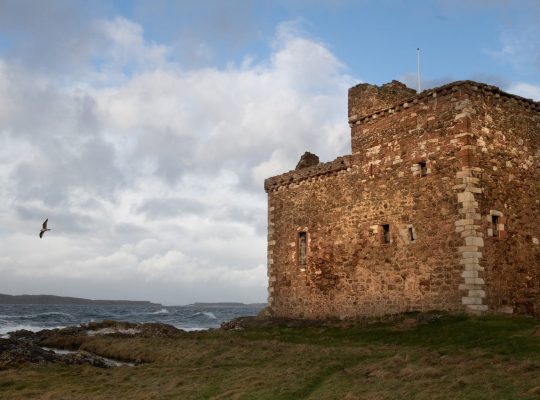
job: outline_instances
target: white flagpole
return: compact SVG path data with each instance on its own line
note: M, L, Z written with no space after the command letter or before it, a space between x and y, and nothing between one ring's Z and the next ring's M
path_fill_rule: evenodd
M418 88L418 93L422 92L421 91L420 74L420 50L421 49L417 48L417 70Z

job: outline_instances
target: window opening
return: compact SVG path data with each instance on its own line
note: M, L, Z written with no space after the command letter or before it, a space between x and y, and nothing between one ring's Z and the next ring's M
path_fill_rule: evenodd
M385 224L381 226L383 230L382 233L382 239L384 244L386 244L390 243L390 228L388 224Z
M411 227L409 227L408 230L409 239L411 242L416 240L415 234L413 228Z
M307 232L299 232L298 235L298 264L301 266L305 266L306 264L307 241Z
M420 168L420 176L425 177L423 176L427 176L427 165L426 161L420 161L418 164Z
M370 163L369 169L370 173L370 177L373 177L373 164Z
M498 227L500 222L500 217L496 215L492 215L492 223L493 237L499 237L499 231Z

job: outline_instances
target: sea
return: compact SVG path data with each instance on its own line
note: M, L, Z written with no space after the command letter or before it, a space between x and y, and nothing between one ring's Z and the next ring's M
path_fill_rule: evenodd
M4 305L0 304L0 337L6 337L9 332L23 329L33 331L39 331L45 329L63 328L69 326L75 326L93 321L112 320L139 323L155 322L169 324L186 331L205 330L219 327L221 323L242 316L252 316L257 315L264 305L236 305L232 306L224 305L193 305L177 306L147 305Z

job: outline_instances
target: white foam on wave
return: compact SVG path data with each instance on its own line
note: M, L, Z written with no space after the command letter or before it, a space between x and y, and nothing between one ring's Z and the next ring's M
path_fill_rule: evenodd
M0 315L0 318L13 319L26 319L24 320L38 318L44 316L49 316L56 315L68 317L69 318L73 320L74 316L68 313L60 312L55 312L48 312L32 314L14 315Z
M132 328L125 329L111 328L101 328L103 329L95 330L90 330L86 331L87 336L92 336L108 334L113 334L118 333L130 335L134 335L140 333L140 330Z
M166 309L161 309L161 310L149 313L152 315L165 314L169 314L169 311Z
M174 326L178 329L180 329L188 332L197 331L201 331L208 330L211 328L196 327L192 327Z
M0 335L1 335L9 337L9 335L6 335L7 333L19 330L27 330L29 331L36 332L47 329L61 329L66 327L65 325L63 326L44 326L22 325L12 325L10 326L0 327Z
M61 315L66 316L70 318L74 318L75 317L71 314L63 312L59 312L53 311L55 312L47 312L35 314L35 316L55 315Z
M163 308L163 309L157 311L141 312L137 312L125 314L116 314L112 315L115 317L122 318L133 316L152 315L170 314L168 310Z
M192 314L192 317L201 316L205 316L212 319L219 319L211 312L198 312L194 314Z

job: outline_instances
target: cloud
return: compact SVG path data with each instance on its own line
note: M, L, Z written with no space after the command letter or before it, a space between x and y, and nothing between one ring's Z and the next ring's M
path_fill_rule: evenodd
M122 17L117 17L112 20L101 20L94 23L93 26L98 33L97 37L101 38L101 45L98 52L93 56L93 61L99 71L99 78L105 83L110 83L113 76L116 79L126 78L138 72L157 69L161 68L165 66L171 50L168 46L147 41L144 37L144 32L141 25Z
M536 85L523 82L516 82L507 86L507 87L504 89L510 93L516 94L525 98L532 99L536 101L540 101L540 85Z
M514 28L505 30L501 35L501 48L497 50L486 50L486 52L499 62L511 64L515 68L519 70L527 69L532 67L539 71L540 67L540 43L538 39L540 36L540 29L536 26L530 26L525 28Z
M88 43L105 50L99 59L80 59L71 80L60 79L55 71L48 74L7 57L0 59L0 103L7 106L0 108L0 185L1 193L0 214L5 216L0 232L3 277L25 291L24 280L37 277L67 295L144 298L178 304L199 300L230 300L263 301L266 297L266 198L262 180L292 168L305 149L317 153L324 162L348 152L349 134L346 113L346 89L354 83L343 64L321 42L300 33L297 23L279 26L269 56L257 62L249 59L220 68L186 68L170 59L170 46L146 41L141 24L122 18L92 21L93 37ZM44 240L36 237L43 218L49 217L52 230ZM143 292L130 293L128 288L107 294L104 288L112 289L111 281Z
M66 72L74 69L88 69L92 67L86 63L91 57L98 43L93 27L88 22L88 17L78 1L54 0L40 3L30 0L5 0L0 3L0 33L9 39L4 49L5 55L35 69L40 72L49 72L53 71Z

